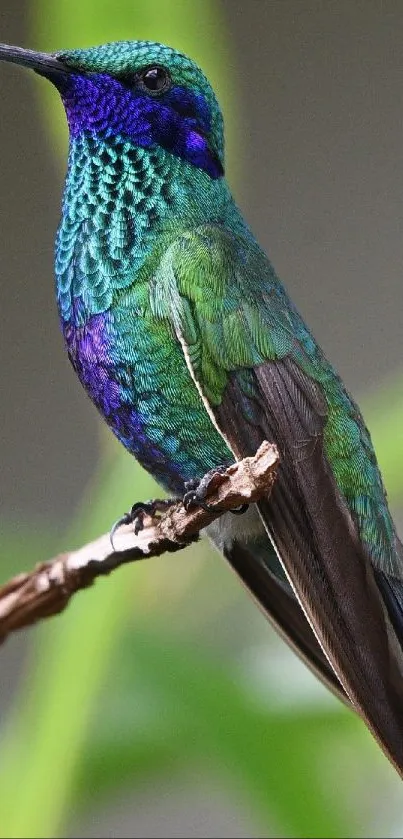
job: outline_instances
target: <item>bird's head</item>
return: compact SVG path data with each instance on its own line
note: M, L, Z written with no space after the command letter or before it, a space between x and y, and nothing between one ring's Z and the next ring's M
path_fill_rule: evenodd
M214 180L223 174L224 148L222 115L214 93L204 74L190 58L173 49L158 43L143 41L120 41L86 49L77 49L48 54L0 44L0 59L27 66L54 83L60 92L66 111L71 138L86 132L101 138L117 137L138 147L149 148L160 147L205 172Z

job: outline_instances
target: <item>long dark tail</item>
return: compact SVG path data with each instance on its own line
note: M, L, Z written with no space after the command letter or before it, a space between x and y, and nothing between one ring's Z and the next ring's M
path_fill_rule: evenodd
M234 539L222 548L224 555L277 631L319 679L344 703L351 707L349 700L333 670L285 577L282 579L281 570L274 550L267 535L264 531L261 536L253 540Z
M230 377L224 402L215 410L219 425L224 428L236 456L241 458L254 453L264 438L277 444L282 459L271 496L257 504L261 518L301 609L317 640L316 645L301 622L296 609L278 590L279 586L270 577L269 569L262 571L262 559L235 542L226 549L227 558L270 617L338 695L346 694L402 777L403 769L403 582L373 567L367 547L363 543L346 501L341 495L324 451L323 434L327 409L320 386L310 379L289 358L281 362L269 362L254 370L255 386L249 395L239 376ZM403 557L396 557L396 568L403 573Z

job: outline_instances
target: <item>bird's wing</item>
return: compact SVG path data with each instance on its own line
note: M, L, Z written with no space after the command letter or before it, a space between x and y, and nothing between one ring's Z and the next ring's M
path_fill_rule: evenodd
M156 314L170 320L181 344L190 371L210 415L237 458L253 454L264 438L277 444L282 459L272 495L258 504L260 514L302 609L343 688L399 772L403 774L403 665L401 617L396 589L400 592L403 564L371 443L358 411L289 300L261 249L247 236L234 235L219 225L207 225L186 233L165 252L150 288L151 304ZM259 595L255 568L242 568L243 580ZM382 580L379 587L375 574Z

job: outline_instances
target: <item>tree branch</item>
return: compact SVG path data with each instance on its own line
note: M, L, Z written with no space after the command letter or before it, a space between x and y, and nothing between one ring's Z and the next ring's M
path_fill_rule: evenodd
M254 503L270 492L275 479L279 458L276 447L264 441L254 457L248 457L230 467L224 472L209 473L203 480L208 511L199 506L186 510L181 502L172 501L167 503L163 511L142 517L142 528L137 534L134 524L120 526L114 538L114 549L111 544L110 535L106 534L77 550L59 555L49 561L40 564L29 573L18 575L0 588L0 644L11 632L63 611L76 592L91 585L98 576L106 575L123 564L146 558L180 550L198 539L200 531L225 512L245 504Z

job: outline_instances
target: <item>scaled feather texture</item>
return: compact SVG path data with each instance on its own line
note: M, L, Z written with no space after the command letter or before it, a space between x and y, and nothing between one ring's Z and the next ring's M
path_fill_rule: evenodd
M272 495L240 517L228 513L208 528L208 534L241 578L277 629L332 691L359 712L400 774L403 770L403 551L392 520L370 436L359 410L302 319L238 210L224 176L223 120L215 94L201 70L184 54L157 43L128 41L50 55L0 46L0 58L29 66L56 84L64 103L70 131L70 148L61 219L56 242L56 289L61 325L69 357L86 391L121 442L170 493L183 496L186 481L200 479L209 470L254 453L265 438L278 446L282 460Z

